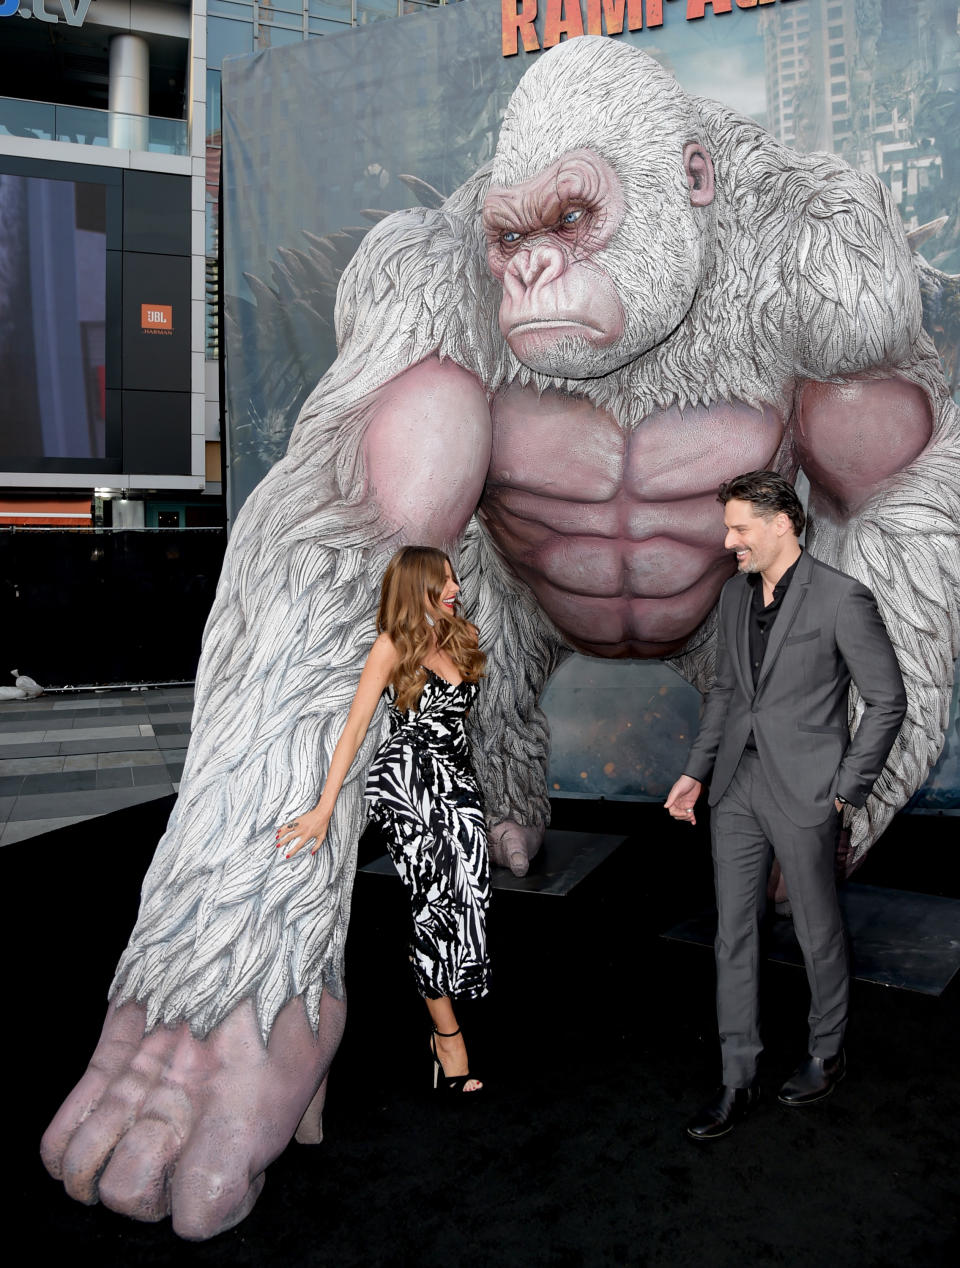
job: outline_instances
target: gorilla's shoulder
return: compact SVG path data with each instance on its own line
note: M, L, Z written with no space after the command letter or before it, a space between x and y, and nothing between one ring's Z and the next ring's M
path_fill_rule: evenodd
M828 564L807 552L818 585L834 592L839 598L853 590L865 590L870 593L869 588L856 578Z
M921 327L922 313L919 289L903 225L885 186L870 174L858 172L832 155L809 155L811 166L805 175L809 193L783 240L782 263L784 287L793 304L796 364L801 373L813 378L862 372L878 365L908 364Z

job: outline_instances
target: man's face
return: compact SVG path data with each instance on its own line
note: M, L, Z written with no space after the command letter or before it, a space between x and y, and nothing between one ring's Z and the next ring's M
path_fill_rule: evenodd
M784 545L784 533L779 522L786 517L781 513L767 517L757 514L751 503L732 498L725 506L724 523L727 530L724 545L726 549L735 552L739 571L746 573L759 573L771 566L776 560Z

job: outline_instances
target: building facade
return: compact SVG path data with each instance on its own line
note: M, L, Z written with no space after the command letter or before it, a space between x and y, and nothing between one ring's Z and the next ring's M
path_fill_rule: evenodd
M0 422L0 524L42 522L56 493L76 522L100 522L139 528L147 522L151 498L179 504L178 522L221 523L219 433L206 428L204 332L205 282L205 10L187 0L19 0L0 0L0 273L0 362L9 389Z
M848 0L806 0L796 8L763 15L768 119L771 132L785 144L802 150L835 152L860 169L876 175L887 185L908 230L918 229L938 212L945 157L957 149L952 111L947 104L960 87L960 7L955 0L918 0L908 5L895 0L872 0L874 14L865 16Z
M300 41L416 11L438 0L0 0L0 379L6 390L0 409L0 526L200 527L223 523L219 368L218 254L221 66L224 57Z

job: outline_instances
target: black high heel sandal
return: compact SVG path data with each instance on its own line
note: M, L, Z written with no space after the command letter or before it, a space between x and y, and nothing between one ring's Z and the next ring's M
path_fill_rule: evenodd
M436 1050L436 1037L454 1037L462 1032L460 1027L453 1032L439 1032L435 1026L431 1039L431 1049L433 1060L434 1089L450 1092L465 1092L467 1082L474 1081L480 1083L480 1087L472 1089L470 1095L482 1090L482 1082L470 1073L457 1076L446 1076Z

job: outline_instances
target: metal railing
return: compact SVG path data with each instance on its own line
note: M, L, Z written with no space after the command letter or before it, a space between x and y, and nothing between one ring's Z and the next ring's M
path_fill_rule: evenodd
M38 140L50 140L186 156L189 152L186 120L127 114L102 110L6 97L0 97L0 134Z

